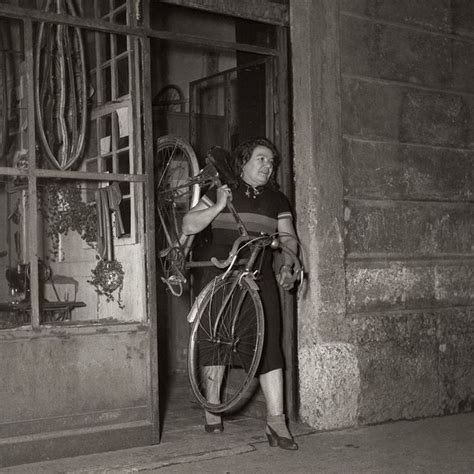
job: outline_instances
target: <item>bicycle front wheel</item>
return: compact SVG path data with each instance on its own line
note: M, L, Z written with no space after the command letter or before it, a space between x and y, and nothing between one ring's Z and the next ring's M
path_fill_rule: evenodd
M172 249L186 255L192 242L193 236L183 236L182 231L182 223L184 215L199 201L199 184L190 182L190 179L199 173L199 166L193 149L187 142L176 136L168 135L159 138L157 142L156 170L156 196L157 230L156 237L158 256L163 257Z
M254 381L254 377L258 367L262 351L264 335L264 315L261 300L257 290L238 274L224 278L216 277L198 297L200 301L199 308L190 335L188 351L188 372L193 392L199 403L210 412L221 413L230 410L245 401Z

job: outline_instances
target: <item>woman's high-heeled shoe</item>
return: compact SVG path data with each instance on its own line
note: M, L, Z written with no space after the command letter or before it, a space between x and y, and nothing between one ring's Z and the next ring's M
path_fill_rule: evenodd
M286 450L298 450L298 445L292 438L288 438L280 436L267 424L265 431L266 433L269 444L272 447L279 447Z
M223 432L224 430L223 424L222 421L220 423L214 424L207 424L206 422L204 427L206 432L209 433L214 433Z

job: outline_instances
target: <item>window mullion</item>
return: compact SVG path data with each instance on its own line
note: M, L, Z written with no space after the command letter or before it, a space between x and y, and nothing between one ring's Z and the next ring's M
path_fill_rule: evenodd
M39 328L40 324L39 299L38 258L38 218L37 197L36 156L36 141L35 132L36 124L34 96L34 56L33 25L32 20L28 19L24 21L26 76L26 85L28 128L27 132L28 136L28 172L29 176L28 183L28 216L27 223L29 270L29 277L31 305L31 323L33 328Z

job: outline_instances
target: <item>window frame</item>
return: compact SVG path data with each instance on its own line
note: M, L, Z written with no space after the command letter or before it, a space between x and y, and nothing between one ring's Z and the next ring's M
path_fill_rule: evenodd
M120 245L136 244L140 238L145 246L145 229L140 229L139 222L151 221L144 214L143 197L148 194L143 188L149 185L149 173L143 173L143 157L142 135L146 130L147 126L143 118L141 101L143 79L140 74L140 64L144 35L137 35L137 27L119 26L100 20L87 19L87 26L80 17L0 4L0 16L22 22L22 30L24 45L24 62L23 81L26 98L27 141L28 167L26 171L4 166L0 167L0 176L22 176L27 178L27 192L29 196L37 196L38 180L45 178L58 178L86 182L113 182L130 183L130 207L131 211L130 234L121 241ZM129 173L84 171L85 158L78 171L38 168L36 146L37 140L35 107L34 74L34 23L43 22L78 27L82 30L94 30L94 36L109 34L116 49L116 33L127 36L127 50L101 64L101 68L110 67L112 72L112 100L95 109L90 115L89 121L96 120L100 115L109 112L112 117L117 109L127 107L129 120L129 142L127 148L129 155ZM28 214L26 220L28 239L27 247L29 256L31 317L28 326L36 330L41 327L40 318L41 313L38 260L38 243L39 239L38 226L39 219L38 208L34 206L28 206ZM129 92L121 97L116 96L117 86L117 61L128 56ZM125 0L125 4L104 17L111 17L128 7L127 21L131 24L135 23L132 11L135 4L132 0ZM90 27L90 22L101 24L101 28L95 29ZM115 159L120 150L114 149L111 154ZM95 2L96 14L99 4ZM98 158L101 162L103 158L99 153ZM131 80L136 75L136 81ZM88 323L84 321L81 325Z
M286 64L286 49L281 47L281 42L274 48L257 46L228 41L217 41L199 36L153 29L149 28L149 0L138 1L126 0L131 7L128 11L127 25L112 23L113 15L106 15L102 18L85 18L62 13L46 12L38 9L21 7L0 3L0 16L22 21L24 30L28 107L28 144L28 153L29 169L24 171L9 167L0 167L0 175L13 176L24 176L28 178L28 192L30 196L37 196L37 181L41 178L59 178L75 180L127 182L132 184L140 182L143 186L137 192L136 202L142 207L142 214L145 218L145 246L148 257L146 261L148 308L148 314L156 314L156 289L154 233L153 144L150 75L150 39L156 38L218 50L248 52L276 58L278 65L277 70ZM33 26L34 22L49 22L109 34L122 34L135 41L140 47L140 52L132 65L136 73L143 71L140 84L143 97L149 97L151 101L143 103L143 110L134 110L135 117L142 116L142 140L138 140L134 148L142 160L134 159L135 163L143 162L144 168L141 174L96 173L80 171L66 171L36 168L36 125L33 82L34 76L33 39ZM38 214L36 206L29 206L28 222L30 223L30 289L32 309L31 318L31 326L35 329L40 329L38 262L36 248L38 237L36 226L32 224L38 222ZM287 139L283 137L282 144L286 151L288 146ZM286 97L283 105L287 105ZM275 129L278 133L278 123Z

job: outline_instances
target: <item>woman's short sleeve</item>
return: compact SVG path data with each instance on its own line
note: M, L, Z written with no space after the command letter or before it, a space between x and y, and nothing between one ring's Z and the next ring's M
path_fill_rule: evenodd
M278 201L277 216L278 220L283 219L293 219L291 208L289 201L287 198L283 193L279 192L278 194L279 198Z

